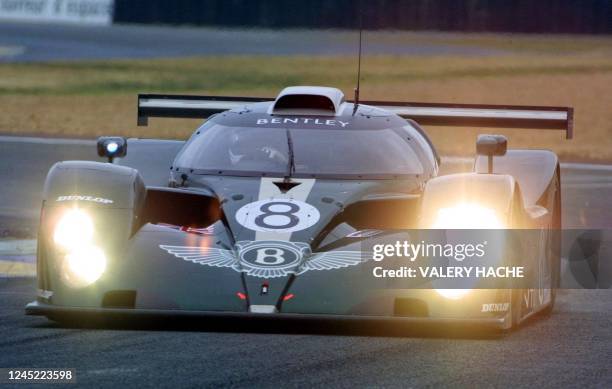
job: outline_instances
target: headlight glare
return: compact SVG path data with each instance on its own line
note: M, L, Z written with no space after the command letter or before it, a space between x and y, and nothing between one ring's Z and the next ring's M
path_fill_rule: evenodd
M504 229L503 224L494 210L486 207L471 203L463 203L451 207L439 209L432 225L431 228L436 229Z
M448 299L455 300L459 299L463 297L469 293L471 289L435 289L438 294Z
M55 227L53 235L53 239L58 248L58 256L60 256L62 277L66 284L72 287L84 287L90 285L98 280L106 270L107 263L107 259L103 250L93 244L94 232L94 227L93 222L90 216L82 210L74 208L66 211L60 218Z
M119 145L115 142L111 142L106 145L106 149L109 154L114 154L119 149Z
M53 237L56 244L60 247L66 250L73 250L79 247L89 245L93 239L94 229L92 220L86 213L78 209L72 209L65 213L58 222L55 228Z
M74 287L82 287L92 284L100 278L106 269L107 260L103 251L99 248L95 246L82 246L66 254L64 261L64 278L68 284Z

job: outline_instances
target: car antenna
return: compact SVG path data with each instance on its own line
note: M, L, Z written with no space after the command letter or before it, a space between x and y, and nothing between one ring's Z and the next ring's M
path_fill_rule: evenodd
M359 41L358 54L357 84L354 92L354 104L353 115L355 115L359 105L360 80L361 57L362 55L362 41L363 19L363 15L360 11Z

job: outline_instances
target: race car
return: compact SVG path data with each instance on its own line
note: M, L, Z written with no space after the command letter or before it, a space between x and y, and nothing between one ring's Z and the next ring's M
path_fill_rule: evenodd
M26 309L28 315L43 315L52 320L78 320L83 316L209 316L393 320L411 323L466 323L509 329L535 313L552 310L559 274L561 214L560 170L557 155L547 150L511 150L504 136L484 134L477 139L473 172L438 176L440 158L422 125L566 130L566 137L572 138L572 108L390 102L347 101L339 88L297 86L284 88L276 98L160 95L138 95L138 125L146 125L150 117L207 119L186 142L103 137L98 140L98 153L110 162L64 161L52 166L45 182L37 252L38 296ZM367 253L373 242L381 242L399 231L443 229L517 229L535 231L533 240L513 250L520 255L503 255L502 264L530 264L529 285L498 288L443 288L401 280L382 286L372 271L379 264Z

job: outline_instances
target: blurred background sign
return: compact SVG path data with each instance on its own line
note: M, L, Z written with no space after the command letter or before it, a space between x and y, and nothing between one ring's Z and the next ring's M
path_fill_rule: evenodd
M68 22L86 24L131 24L196 25L226 27L356 29L363 16L363 27L367 29L387 29L391 30L536 33L591 34L612 34L612 0L540 0L536 1L482 0L320 0L298 1L274 0L40 0L0 0L0 20L11 20Z
M282 28L330 28L351 29L358 28L362 15L364 29L376 29L426 31L499 32L594 34L612 34L612 1L608 0L393 0L311 0L305 1L265 0L115 0L114 23L179 24L237 27Z
M51 22L66 22L86 24L104 25L111 24L113 20L113 14L114 0L0 0L0 20L46 21Z

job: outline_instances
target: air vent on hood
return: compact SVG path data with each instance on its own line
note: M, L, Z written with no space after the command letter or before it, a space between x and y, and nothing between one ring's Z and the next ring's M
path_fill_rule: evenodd
M292 115L336 115L339 111L341 105L344 101L344 97L343 92L335 88L308 86L296 86L283 89L276 99L273 105L272 114Z
M278 187L281 191L283 193L285 193L297 186L301 184L301 182L294 182L280 181L278 182L273 182L274 185Z

